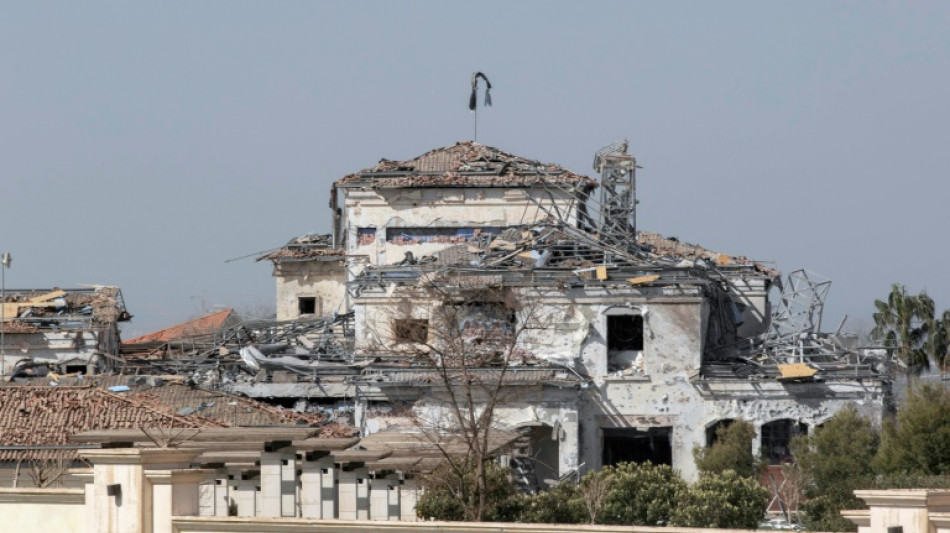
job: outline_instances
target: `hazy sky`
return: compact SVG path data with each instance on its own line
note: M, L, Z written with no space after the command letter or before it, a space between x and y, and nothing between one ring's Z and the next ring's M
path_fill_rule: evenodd
M124 328L125 337L170 325L222 304L251 310L273 304L274 286L269 263L224 260L276 247L301 233L329 231L328 192L332 180L386 158L401 159L472 137L472 117L467 108L470 74L478 69L490 76L494 106L479 115L479 142L590 174L593 153L603 145L626 137L639 161L640 226L720 251L774 261L784 272L804 267L834 279L825 317L831 329L845 313L868 320L874 299L886 295L892 282L930 291L939 308L950 307L948 179L950 151L950 3L904 2L337 2L207 2L0 2L0 250L13 253L7 288L113 284L121 287L134 320Z

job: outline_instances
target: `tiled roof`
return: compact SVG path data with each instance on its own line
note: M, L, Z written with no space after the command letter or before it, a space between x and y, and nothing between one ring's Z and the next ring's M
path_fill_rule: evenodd
M234 394L192 386L155 376L133 376L95 375L84 377L80 380L76 378L61 379L58 384L71 388L81 385L102 390L118 386L128 386L130 391L114 394L120 398L129 399L165 412L181 415L195 415L229 426L275 426L298 425L323 425L327 417L320 413L299 413L287 408L272 405ZM49 382L50 378L34 378L31 383L36 384Z
M555 164L548 164L518 156L472 141L463 141L451 146L434 149L410 160L402 161L382 160L375 166L347 176L337 181L340 186L407 187L529 186L546 184L595 186L596 182L588 177L576 174Z
M90 387L42 386L2 386L0 390L0 445L5 446L46 446L67 445L70 434L97 429L125 429L162 427L169 428L188 428L221 427L227 425L204 417L178 415L162 407L132 396L127 397L104 390ZM20 459L56 457L57 450L19 450L1 449L0 461L13 461ZM76 458L76 450L65 450L64 457L70 461Z
M149 342L168 342L211 334L221 328L233 314L233 309L226 309L195 319L191 320L157 331L125 341L124 344L133 344Z

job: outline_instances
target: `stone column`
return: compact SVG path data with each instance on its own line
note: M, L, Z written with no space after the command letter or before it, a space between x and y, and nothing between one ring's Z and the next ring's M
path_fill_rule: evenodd
M214 474L215 470L189 469L161 470L154 470L146 469L145 478L151 486L152 496L151 508L152 520L151 533L172 533L171 516L199 516L199 484L210 476Z
M935 530L931 523L931 513L944 513L950 510L950 490L906 489L902 490L855 490L855 495L865 501L869 507L867 514L854 511L842 511L842 515L856 523L863 533L888 533L888 528L902 526L902 533L930 533Z
M156 521L166 521L169 532L171 514L154 514L153 509L153 485L146 476L146 471L186 469L191 461L199 454L200 450L120 448L83 450L80 455L93 463L92 498L86 501L91 505L90 519L96 523L92 531L99 533L152 533ZM193 506L197 515L197 481L194 485ZM183 505L179 509L186 510L191 508Z

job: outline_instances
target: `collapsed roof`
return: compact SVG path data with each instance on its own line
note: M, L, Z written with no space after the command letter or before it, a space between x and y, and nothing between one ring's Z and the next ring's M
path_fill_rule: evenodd
M62 289L6 289L3 305L4 329L5 333L31 333L43 330L91 329L126 321L132 318L126 309L120 288L108 286L90 288Z
M292 239L279 249L273 250L257 257L256 261L268 260L276 262L286 262L306 260L338 260L345 255L344 249L334 248L331 235L311 233Z

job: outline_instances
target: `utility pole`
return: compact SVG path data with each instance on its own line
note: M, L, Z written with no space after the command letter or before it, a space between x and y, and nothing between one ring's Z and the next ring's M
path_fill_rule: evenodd
M5 271L10 267L11 261L11 256L9 252L0 253L0 378L5 377L5 361L6 357L5 348L5 326L6 318L5 314L6 306L5 283Z

